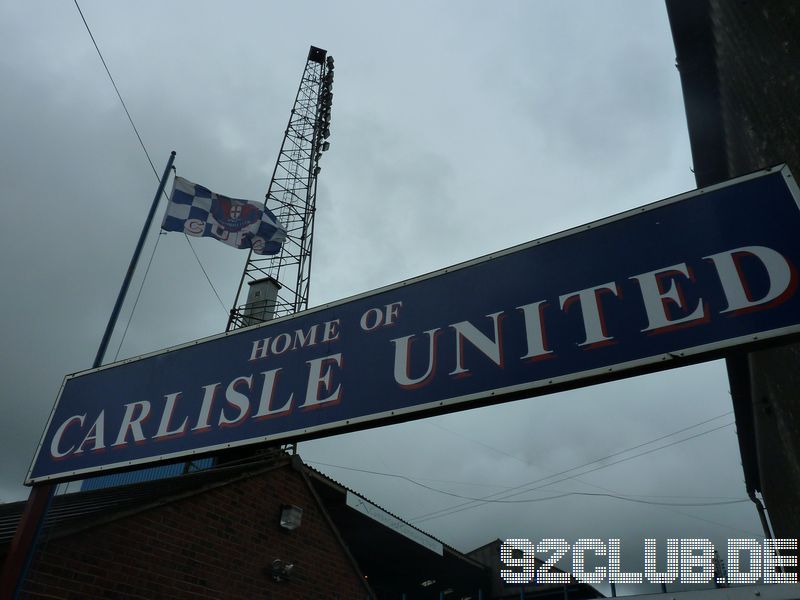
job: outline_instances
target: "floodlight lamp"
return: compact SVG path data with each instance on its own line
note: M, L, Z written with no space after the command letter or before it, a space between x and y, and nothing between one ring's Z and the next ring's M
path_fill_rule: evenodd
M280 526L285 529L291 531L300 527L302 520L303 509L295 505L284 505L282 507L280 521Z
M327 128L323 131L323 138L326 139L330 137L330 130L331 129Z
M330 142L326 141L322 143L322 151L328 151L330 147Z
M320 166L316 166L314 170L314 174L315 176L319 174L321 170L321 168Z

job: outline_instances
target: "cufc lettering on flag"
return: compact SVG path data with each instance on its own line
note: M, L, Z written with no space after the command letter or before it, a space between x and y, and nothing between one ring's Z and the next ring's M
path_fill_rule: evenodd
M180 231L188 235L214 238L236 248L247 248L258 254L265 255L277 254L280 250L282 242L286 239L286 229L278 221L273 213L255 202L227 197L180 177L174 177L173 189L161 228L166 231Z

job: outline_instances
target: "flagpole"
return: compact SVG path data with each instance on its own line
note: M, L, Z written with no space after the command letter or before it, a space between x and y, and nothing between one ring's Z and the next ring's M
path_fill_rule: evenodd
M101 365L108 345L130 284L155 213L175 158L176 152L172 151L152 203L129 266L124 279L111 315L102 339L92 368L96 368Z
M7 554L0 579L0 600L16 599L24 582L32 560L37 541L45 520L48 509L55 492L56 484L46 484L32 485L31 490ZM117 321L154 216L177 152L172 151L152 203L129 265L99 347L92 368L96 368L102 365L106 350Z

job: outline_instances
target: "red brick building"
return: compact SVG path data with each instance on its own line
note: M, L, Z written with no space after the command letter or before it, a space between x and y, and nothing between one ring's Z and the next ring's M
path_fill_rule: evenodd
M371 589L321 506L302 468L294 468L288 459L273 463L216 469L169 480L57 497L51 512L52 525L43 538L23 589L23 598L276 598L320 597L367 598ZM303 509L301 527L290 532L280 526L281 508L289 502ZM272 574L272 562L277 560L294 565L288 580L276 581ZM298 595L298 589L316 592Z
M36 599L73 598L238 598L293 599L439 598L444 591L448 600L489 598L491 569L404 522L359 495L303 464L299 457L278 454L240 464L226 465L177 477L57 496L48 514L48 520L20 597ZM0 557L4 557L24 503L0 505ZM303 509L298 527L289 530L281 524L283 509L289 505Z

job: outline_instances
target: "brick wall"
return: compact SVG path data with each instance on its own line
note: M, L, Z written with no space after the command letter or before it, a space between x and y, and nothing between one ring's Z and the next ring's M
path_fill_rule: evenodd
M109 522L61 536L57 534L46 542L35 560L23 590L24 598L107 598L178 599L189 598L346 599L367 597L367 589L315 501L301 474L287 466ZM291 532L279 528L281 504L296 504L304 509L301 527ZM276 557L295 564L290 581L277 583L265 571Z

